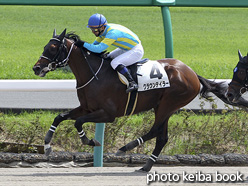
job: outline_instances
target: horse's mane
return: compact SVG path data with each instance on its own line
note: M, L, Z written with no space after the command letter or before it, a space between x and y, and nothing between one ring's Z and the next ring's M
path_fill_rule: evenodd
M68 32L65 36L65 38L73 40L75 42L80 40L81 42L82 40L80 38L80 36L76 34L74 33L76 32ZM98 56L102 58L103 54L104 54L108 51L102 51L104 52L98 53L92 52L88 50L85 48L84 47L85 50Z
M81 39L80 38L77 34L74 33L76 32L68 32L65 36L65 38L73 40L75 42Z

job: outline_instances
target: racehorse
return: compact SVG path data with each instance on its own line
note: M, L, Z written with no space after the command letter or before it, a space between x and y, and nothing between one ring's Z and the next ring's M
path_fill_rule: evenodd
M44 48L44 51L34 66L33 69L36 75L43 77L50 71L68 64L76 78L77 88L77 94L80 104L80 106L68 112L59 114L54 120L50 128L45 137L45 143L44 148L46 156L52 152L50 144L53 135L57 127L62 121L70 119L75 120L75 127L83 144L93 146L97 146L102 145L94 139L88 139L82 127L85 122L94 122L98 123L113 122L116 117L120 117L124 115L126 104L129 98L125 90L126 86L121 83L116 72L111 68L110 64L111 58L104 59L101 54L91 52L84 48L82 49L75 46L74 44L79 38L76 34L72 33L66 34L66 29L58 36L55 29L52 38ZM202 84L201 95L206 98L208 92L212 92L222 99L226 99L224 95L219 91L221 84L210 81L198 75L189 67L182 62L176 59L167 59L157 60L166 72L170 83L170 87L162 88L139 92L137 97L136 104L133 114L153 109L155 113L155 121L149 132L124 146L118 150L117 155L123 155L128 151L149 140L156 137L156 143L155 148L147 162L140 170L148 172L152 167L168 140L168 121L171 115L184 106L191 102L197 96L200 91L200 84ZM159 78L158 70L154 76Z
M248 87L248 55L243 57L240 51L238 51L239 59L239 61L233 71L233 76L232 80L229 84L229 86L226 93L226 98L227 96L228 101L235 103L239 102L240 99L242 99L242 94L246 92Z

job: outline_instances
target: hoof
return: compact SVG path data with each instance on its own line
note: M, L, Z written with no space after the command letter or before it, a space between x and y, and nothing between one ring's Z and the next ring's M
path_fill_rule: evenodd
M125 156L126 154L126 152L120 150L119 149L115 155L118 156Z
M50 145L48 144L46 145L44 145L44 151L46 156L49 156L52 151L52 149Z
M97 140L93 139L91 139L89 143L90 146L101 146L101 145Z

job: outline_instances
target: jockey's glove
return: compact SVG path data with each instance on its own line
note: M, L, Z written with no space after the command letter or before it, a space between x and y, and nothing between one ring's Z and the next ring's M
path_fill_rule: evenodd
M105 59L109 58L109 52L105 52L101 54L101 56L104 60Z
M78 47L82 48L85 42L81 40L77 40L79 41L76 41L74 45Z

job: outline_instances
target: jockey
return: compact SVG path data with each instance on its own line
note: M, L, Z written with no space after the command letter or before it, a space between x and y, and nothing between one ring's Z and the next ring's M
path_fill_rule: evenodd
M89 19L87 27L90 28L93 33L96 37L96 40L91 44L82 41L78 41L74 44L79 47L84 47L90 51L97 53L100 53L107 49L111 45L118 47L106 56L112 58L111 64L112 68L120 73L126 77L129 83L126 91L127 93L138 89L138 85L133 79L126 67L133 64L138 61L141 60L144 54L144 51L140 41L137 35L127 28L121 25L115 24L109 24L106 19L102 14L93 14Z

